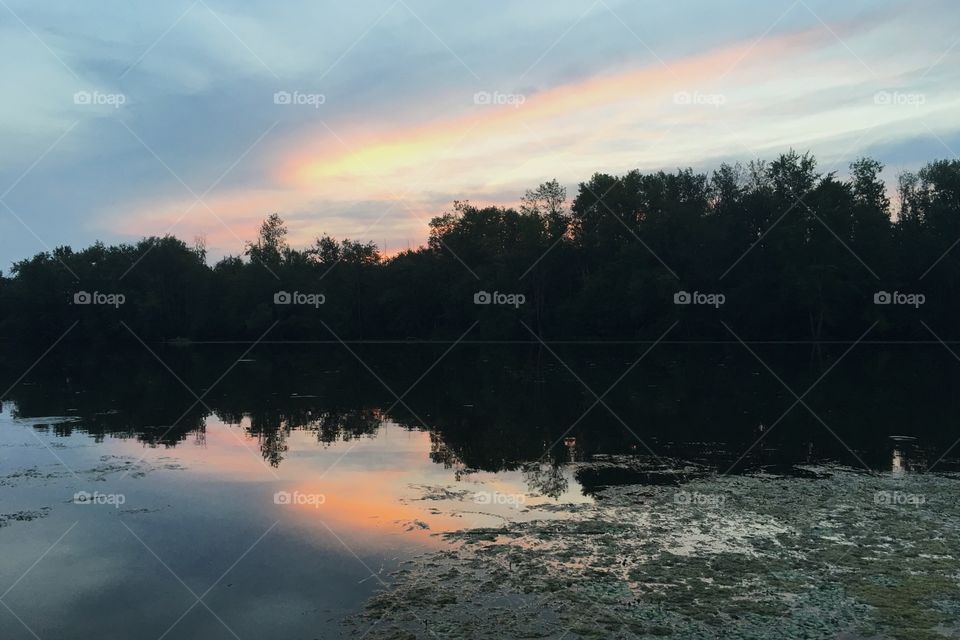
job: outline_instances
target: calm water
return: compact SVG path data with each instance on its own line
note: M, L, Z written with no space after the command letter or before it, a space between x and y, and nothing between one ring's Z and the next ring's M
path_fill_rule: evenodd
M781 418L796 398L755 359L743 350L667 348L632 368L642 348L568 349L553 354L532 348L459 347L456 354L426 347L345 349L226 346L211 347L51 354L14 387L0 409L0 624L1 638L326 638L340 635L340 619L361 607L403 559L445 545L434 533L528 517L523 508L541 502L591 502L594 488L615 483L675 482L675 476L580 469L577 463L604 454L645 455L649 446L665 466L694 460L720 470L789 472L794 463L829 459L886 472L910 473L935 462L941 470L956 468L955 455L939 460L958 434L952 357L934 348L923 355L867 350L847 357L804 399L816 416L799 405ZM838 357L794 349L765 351L762 357L801 395ZM4 389L29 368L30 354L15 353L3 359ZM773 429L761 445L750 448L764 429ZM917 440L890 440L900 434Z
M183 442L177 449L149 448L133 440L108 436L99 443L82 433L61 437L37 428L37 421L12 419L7 408L0 416L0 446L3 452L3 512L38 518L29 522L10 520L0 532L3 548L0 572L5 589L26 573L3 600L41 638L105 638L158 637L169 629L169 638L233 637L230 628L242 637L314 638L334 635L339 617L359 607L401 559L440 544L429 533L497 520L479 512L509 514L517 509L503 497L488 505L459 499L462 518L432 515L433 501L424 501L419 486L443 486L506 496L525 495L527 489L521 472L462 474L430 461L431 441L428 432L411 432L387 421L369 437L325 447L304 431L287 439L284 464L271 468L260 455L258 439L245 433L244 424L231 426L213 418L205 422L204 437ZM3 638L33 637L6 610ZM570 477L571 488L558 497L564 500L585 500ZM92 504L75 504L76 492L90 493ZM291 504L276 504L276 492L291 494Z

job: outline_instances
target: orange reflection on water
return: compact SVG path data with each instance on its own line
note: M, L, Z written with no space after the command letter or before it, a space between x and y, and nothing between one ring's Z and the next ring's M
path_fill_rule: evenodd
M174 449L152 449L146 456L173 458L204 483L249 484L241 489L245 500L250 499L255 509L268 511L278 520L334 532L348 545L385 536L402 536L423 545L439 546L438 532L455 530L465 526L462 518L430 511L434 503L421 499L421 486L446 484L451 481L451 471L429 461L431 446L429 433L409 431L392 424L381 425L374 437L362 437L326 445L318 442L313 432L304 430L294 431L286 435L284 458L277 467L271 467L262 457L259 438L248 434L249 418L238 425L228 425L212 417L207 420L205 433L199 438L190 438ZM123 446L132 448L143 446L127 441Z

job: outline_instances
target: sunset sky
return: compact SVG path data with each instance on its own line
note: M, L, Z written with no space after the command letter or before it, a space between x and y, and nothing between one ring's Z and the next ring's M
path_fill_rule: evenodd
M747 161L793 148L818 154L822 170L844 173L850 161L866 153L887 163L887 181L934 158L955 158L960 145L960 11L955 0L725 1L556 0L467 3L432 0L368 0L346 3L199 0L99 2L0 0L0 267L58 245L85 246L97 239L115 243L168 232L189 241L203 234L213 257L239 253L265 215L277 210L289 223L291 244L305 246L321 233L374 241L391 252L425 242L427 221L457 199L507 205L540 182L556 177L571 190L596 171L711 169L723 161Z

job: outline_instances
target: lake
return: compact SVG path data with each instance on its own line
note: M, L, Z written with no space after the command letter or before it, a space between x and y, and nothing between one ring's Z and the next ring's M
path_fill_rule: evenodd
M934 637L956 631L956 543L942 534L956 523L957 423L955 359L941 347L765 345L636 345L222 344L181 347L134 345L64 345L37 361L43 350L7 347L0 370L4 396L0 418L0 623L3 638L197 638L478 637L576 637L759 637L779 619L791 620L807 637ZM838 554L833 546L856 544L896 558L897 540L910 546L916 575L926 576L909 601L887 609L877 603L906 589L895 577L846 564L863 554ZM761 607L716 591L723 575L737 581L726 586L770 594ZM578 597L607 612L569 618ZM858 538L868 520L891 540ZM814 579L835 591L808 592ZM944 548L918 550L922 539Z

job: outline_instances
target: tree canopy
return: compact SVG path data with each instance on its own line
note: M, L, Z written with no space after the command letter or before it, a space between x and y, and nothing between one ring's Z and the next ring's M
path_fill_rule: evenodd
M170 235L112 247L99 243L80 251L63 246L15 263L7 277L0 276L0 338L53 341L77 322L75 337L94 341L134 335L144 340L257 340L269 331L270 339L457 339L473 326L471 339L651 340L676 323L676 338L705 339L731 338L723 323L748 340L853 340L873 326L874 338L929 339L931 330L949 334L960 311L960 248L960 161L934 161L915 173L901 174L892 203L879 161L863 157L850 165L848 179L820 171L814 156L791 151L773 160L721 166L709 174L687 169L618 175L598 173L581 183L571 198L555 179L525 192L517 208L454 202L450 210L432 220L425 246L386 257L374 243L322 236L306 248L291 248L285 223L278 213L270 214L241 256L228 256L209 266L203 239L191 246ZM83 298L83 294L118 294L124 298Z

